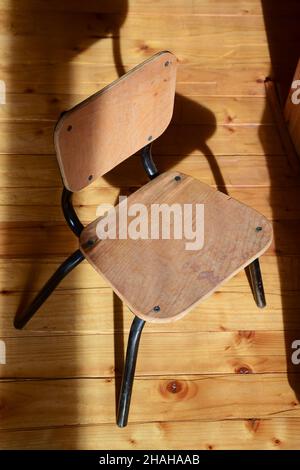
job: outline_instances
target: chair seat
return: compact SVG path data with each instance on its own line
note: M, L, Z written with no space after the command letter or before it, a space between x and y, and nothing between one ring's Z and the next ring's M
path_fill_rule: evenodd
M95 220L84 229L80 238L80 248L84 255L97 271L102 274L117 294L136 316L151 322L166 322L179 319L198 303L209 296L223 283L262 254L272 242L272 228L266 218L251 208L191 177L177 172L172 171L161 174L127 198L128 210L133 204L142 203L147 207L150 214L150 204L194 204L204 204L204 246L195 250L188 250L186 244L192 240L186 237L182 239L121 239L117 233L117 239L100 239L97 234L97 224L101 218ZM171 219L171 235L175 222ZM120 212L120 204L116 208L117 216ZM115 225L117 230L119 225L117 220ZM129 217L127 223L131 221L133 217Z

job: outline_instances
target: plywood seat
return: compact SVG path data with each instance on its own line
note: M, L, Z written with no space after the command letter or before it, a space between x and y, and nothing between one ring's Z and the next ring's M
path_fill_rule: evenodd
M177 239L120 239L117 232L117 239L99 239L96 229L99 218L83 230L80 239L80 246L84 255L99 273L101 273L119 296L137 316L145 320L155 322L165 322L175 320L183 316L196 304L214 292L221 284L261 255L271 243L272 233L271 226L266 218L251 208L191 177L177 172L170 171L162 174L131 195L127 201L129 209L134 203L143 203L147 208L150 215L150 204L194 204L204 204L204 246L199 250L186 250L187 238ZM174 220L171 220L171 233L173 233ZM119 227L117 216L116 229ZM128 217L128 225L132 218Z

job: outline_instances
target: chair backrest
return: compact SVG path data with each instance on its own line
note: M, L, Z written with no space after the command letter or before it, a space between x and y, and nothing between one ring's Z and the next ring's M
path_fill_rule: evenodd
M171 119L173 112L176 77L177 59L172 53L165 51L155 55L136 67L114 82L62 115L57 124L54 135L55 146L58 160L64 184L70 191L78 191L89 185L98 177L106 173L130 156L160 136L167 127Z

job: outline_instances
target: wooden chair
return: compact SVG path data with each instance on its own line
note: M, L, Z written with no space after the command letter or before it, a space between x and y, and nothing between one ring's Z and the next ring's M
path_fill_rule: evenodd
M117 294L128 306L135 316L130 330L120 395L117 424L121 427L126 426L127 422L139 342L145 322L169 322L181 318L198 303L213 293L222 283L248 265L252 290L258 307L265 307L265 298L258 258L271 243L272 229L266 218L247 206L191 177L171 170L159 175L151 157L151 143L163 133L171 120L174 102L177 60L171 52L160 52L133 69L122 77L62 115L55 128L55 147L64 185L62 196L62 207L65 218L70 228L79 239L79 248L57 270L26 310L15 318L15 328L22 328L30 319L64 277L83 260L87 259L105 278ZM71 203L72 192L81 190L103 175L140 149L144 168L151 181L131 195L127 201L129 207L138 202L149 208L152 203L204 204L205 213L204 244L202 249L191 251L185 249L185 239L110 239L99 239L97 232L98 218L84 228L78 218Z

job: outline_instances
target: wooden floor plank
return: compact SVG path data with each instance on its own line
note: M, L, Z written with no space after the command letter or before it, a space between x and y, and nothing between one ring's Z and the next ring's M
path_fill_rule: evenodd
M0 449L24 449L75 450L79 448L83 450L136 450L163 450L167 449L200 450L299 450L300 418L270 418L260 419L205 421L155 422L149 423L129 424L127 428L120 430L113 424L107 424L45 428L34 430L20 430L0 431Z
M224 96L220 102L220 97L210 96L193 95L191 98L177 94L175 100L175 106L173 120L174 124L210 124L215 121L218 124L275 124L269 106L266 104L265 97L261 96L252 97ZM6 95L6 102L5 106L0 106L0 122L5 120L14 121L40 120L56 121L62 111L71 108L85 99L88 95L80 94L46 94L10 93Z
M195 15L187 10L180 15L169 15L169 21L158 11L145 14L126 14L126 12L98 15L94 13L71 11L64 12L48 11L41 21L39 12L34 12L30 15L24 15L21 9L16 10L12 13L0 10L0 32L1 36L13 34L30 41L34 36L40 45L35 44L35 50L48 47L50 54L56 42L63 47L65 43L70 45L70 40L84 41L98 42L114 33L114 38L120 34L122 41L139 38L142 31L147 31L147 40L169 39L180 35L181 40L186 39L198 41L206 41L208 45L217 43L227 45L261 44L266 42L266 36L263 15ZM281 19L282 27L286 27L293 20L284 16ZM17 43L18 38L12 35L11 40L11 48ZM65 26L69 21L73 27L66 30ZM121 32L117 32L120 26ZM14 22L12 27L12 18Z
M133 393L130 420L131 424L160 421L180 421L215 420L245 418L288 417L300 417L300 406L288 382L285 374L265 374L263 381L260 374L247 374L241 375L228 374L228 375L175 377L136 378ZM106 379L73 379L34 381L27 380L18 382L6 381L0 383L2 410L0 429L14 429L82 424L115 423L115 384L111 378Z
M168 375L172 363L172 375L195 374L216 374L283 373L287 371L297 371L291 360L293 350L291 346L294 340L300 338L300 330L294 330L285 338L281 331L271 331L201 332L193 333L168 331L158 334L156 328L147 325L141 342L136 376ZM41 378L88 377L114 377L115 369L121 375L124 359L122 355L127 342L119 332L114 334L65 336L24 336L20 334L14 338L5 338L6 352L6 364L0 366L0 378Z
M5 222L43 222L46 220L53 222L62 222L63 216L60 201L62 192L60 188L27 188L19 187L17 193L15 189L7 187L2 189L0 196L0 223ZM230 196L252 207L263 214L270 220L300 220L300 208L298 202L300 194L300 188L290 188L250 187L233 187L227 188ZM97 210L98 206L105 203L115 205L118 200L120 194L127 196L137 189L133 187L121 188L106 187L100 188L93 187L82 192L75 194L73 198L75 209L81 221L85 224L89 223L96 218Z
M50 256L67 256L78 248L78 242L72 234L66 224L56 224L49 222L44 223L34 222L36 223L29 222L23 223L13 222L11 223L0 223L0 236L2 241L0 247L0 256L7 259L12 257L19 258L38 258ZM273 229L275 236L265 255L284 254L290 256L300 255L300 248L298 240L300 225L300 220L275 220L273 223Z
M4 259L0 260L0 280L2 289L1 294L16 294L24 292L37 292L55 270L63 261L64 257L56 257L50 258L45 256L35 260L29 258L21 259L12 258L8 260ZM280 279L283 272L288 281L289 289L289 293L296 292L300 290L300 283L299 279L296 275L300 267L300 257L296 257L282 256L278 257L270 256L264 256L261 260L261 267L265 281L266 289L271 292L277 292L280 288ZM63 280L57 287L57 291L88 289L110 288L105 280L92 267L87 261L82 263ZM230 292L237 291L246 292L248 285L246 278L242 270L229 281L222 286L221 292ZM28 279L30 283L28 286Z
M76 95L84 94L87 96L98 91L118 77L118 71L114 64L102 64L60 63L56 65L54 76L52 63L44 62L32 64L24 63L14 63L7 66L0 64L1 76L6 84L7 93L13 93L26 94L29 100L34 93L47 95L51 94ZM185 96L213 95L224 96L228 95L249 96L265 96L264 78L270 74L270 67L268 63L254 65L232 64L227 65L223 63L211 66L207 64L188 64L182 63L178 69L176 90L178 94ZM124 61L123 65L124 73L132 67ZM64 104L49 102L49 108L61 106ZM72 102L68 103L66 97L66 103L69 107ZM72 75L72 82L68 79Z
M223 41L215 28L207 37L204 32L201 38L201 33L196 37L183 37L178 42L178 31L174 30L172 36L157 37L145 41L143 32L134 38L122 38L122 61L132 67L158 52L162 50L170 50L178 57L179 61L189 65L218 66L221 57L224 65L255 65L270 64L269 50L264 33L256 40L256 31L250 33L251 40L245 33L239 44L239 36L235 31L226 33ZM103 63L113 65L114 61L112 49L112 41L110 37L92 39L83 41L84 36L72 35L64 40L59 36L43 40L42 36L2 36L1 41L0 61L8 63L11 59L13 50L14 63L48 63L50 56L53 61L54 65L62 62L71 61L80 64L99 64L99 56ZM280 48L282 44L278 43L278 52L283 52ZM193 40L193 48L189 47ZM287 61L288 63L288 51L286 51ZM40 46L36 46L38 40ZM46 58L45 50L48 54Z
M275 126L241 125L228 124L216 128L213 115L211 115L211 125L191 125L177 124L171 125L154 146L156 153L166 155L197 155L208 152L207 146L214 155L284 155L277 131ZM8 121L2 124L0 130L0 154L40 154L45 155L54 153L53 142L53 136L54 122L41 122L31 121L13 122ZM231 142L230 148L227 144L229 138ZM199 108L200 115L203 110Z
M163 331L203 331L264 330L273 329L281 331L286 330L292 331L300 329L299 308L299 290L289 292L289 283L283 272L284 288L282 295L279 286L273 289L266 285L267 307L262 311L258 310L254 302L248 285L243 282L240 289L231 286L230 282L203 303L196 307L185 319L180 322L171 323L165 327L159 326L154 330L158 332ZM126 306L122 306L120 302L113 294L110 288L106 289L86 289L62 291L58 289L43 306L41 310L22 333L22 335L31 336L42 333L51 334L110 333L115 330L122 330L122 322L127 333L132 319L132 315ZM32 297L25 292L16 294L2 293L0 298L2 315L0 328L2 337L13 336L17 334L13 327L13 319L18 309L28 304ZM27 287L35 273L34 267L27 281ZM80 284L80 278L76 281Z
M159 10L161 15L180 14L188 12L192 14L202 15L258 15L262 14L260 0L251 0L243 1L241 5L237 4L236 0L225 0L221 3L217 0L173 0L172 9L170 13L169 0L159 0ZM124 8L124 1L118 0L109 3L97 0L93 0L83 3L79 0L73 0L71 5L67 2L65 3L58 0L53 0L49 3L46 3L41 0L33 0L29 3L24 0L18 0L23 11L59 11L82 12L109 13L116 13L121 12ZM158 9L157 0L150 4L147 0L131 0L129 7L130 14L137 14L157 13ZM14 11L17 7L8 0L1 0L1 10L8 11ZM282 11L287 11L282 4Z
M285 157L281 153L281 147L274 148L274 154L265 156L255 154L218 155L214 157L208 154L210 149L203 148L204 155L194 150L197 154L186 156L176 154L172 155L163 155L158 153L158 149L154 146L154 157L160 172L173 169L191 175L212 186L217 184L220 188L224 188L224 184L228 188L236 187L251 188L255 191L257 187L288 188L299 187L299 179L294 176ZM61 191L62 185L57 163L54 155L35 155L31 153L27 155L0 155L0 181L2 188L38 188L42 190L46 188L57 188ZM102 187L122 188L135 187L145 184L149 181L141 165L140 156L136 155L128 159L111 172L93 183L88 191L93 188L97 190L100 198ZM187 151L191 149L186 146Z
M244 272L239 273L211 297L194 309L184 320L163 326L156 326L155 331L163 331L167 332L243 330L289 330L300 329L299 302L299 283L297 274L299 270L299 258L289 257L277 258L265 255L261 263L265 284L267 303L266 309L261 311L255 306ZM113 294L110 288L105 288L105 282L86 261L78 267L61 285L45 304L40 312L20 335L84 333L111 333L115 330L128 331L132 317L128 310ZM1 336L14 336L18 333L13 329L13 318L20 305L26 306L34 294L26 291L39 289L54 271L61 259L51 260L45 258L37 264L29 260L6 261L1 263L1 283L4 289L0 296L0 302L2 314Z

